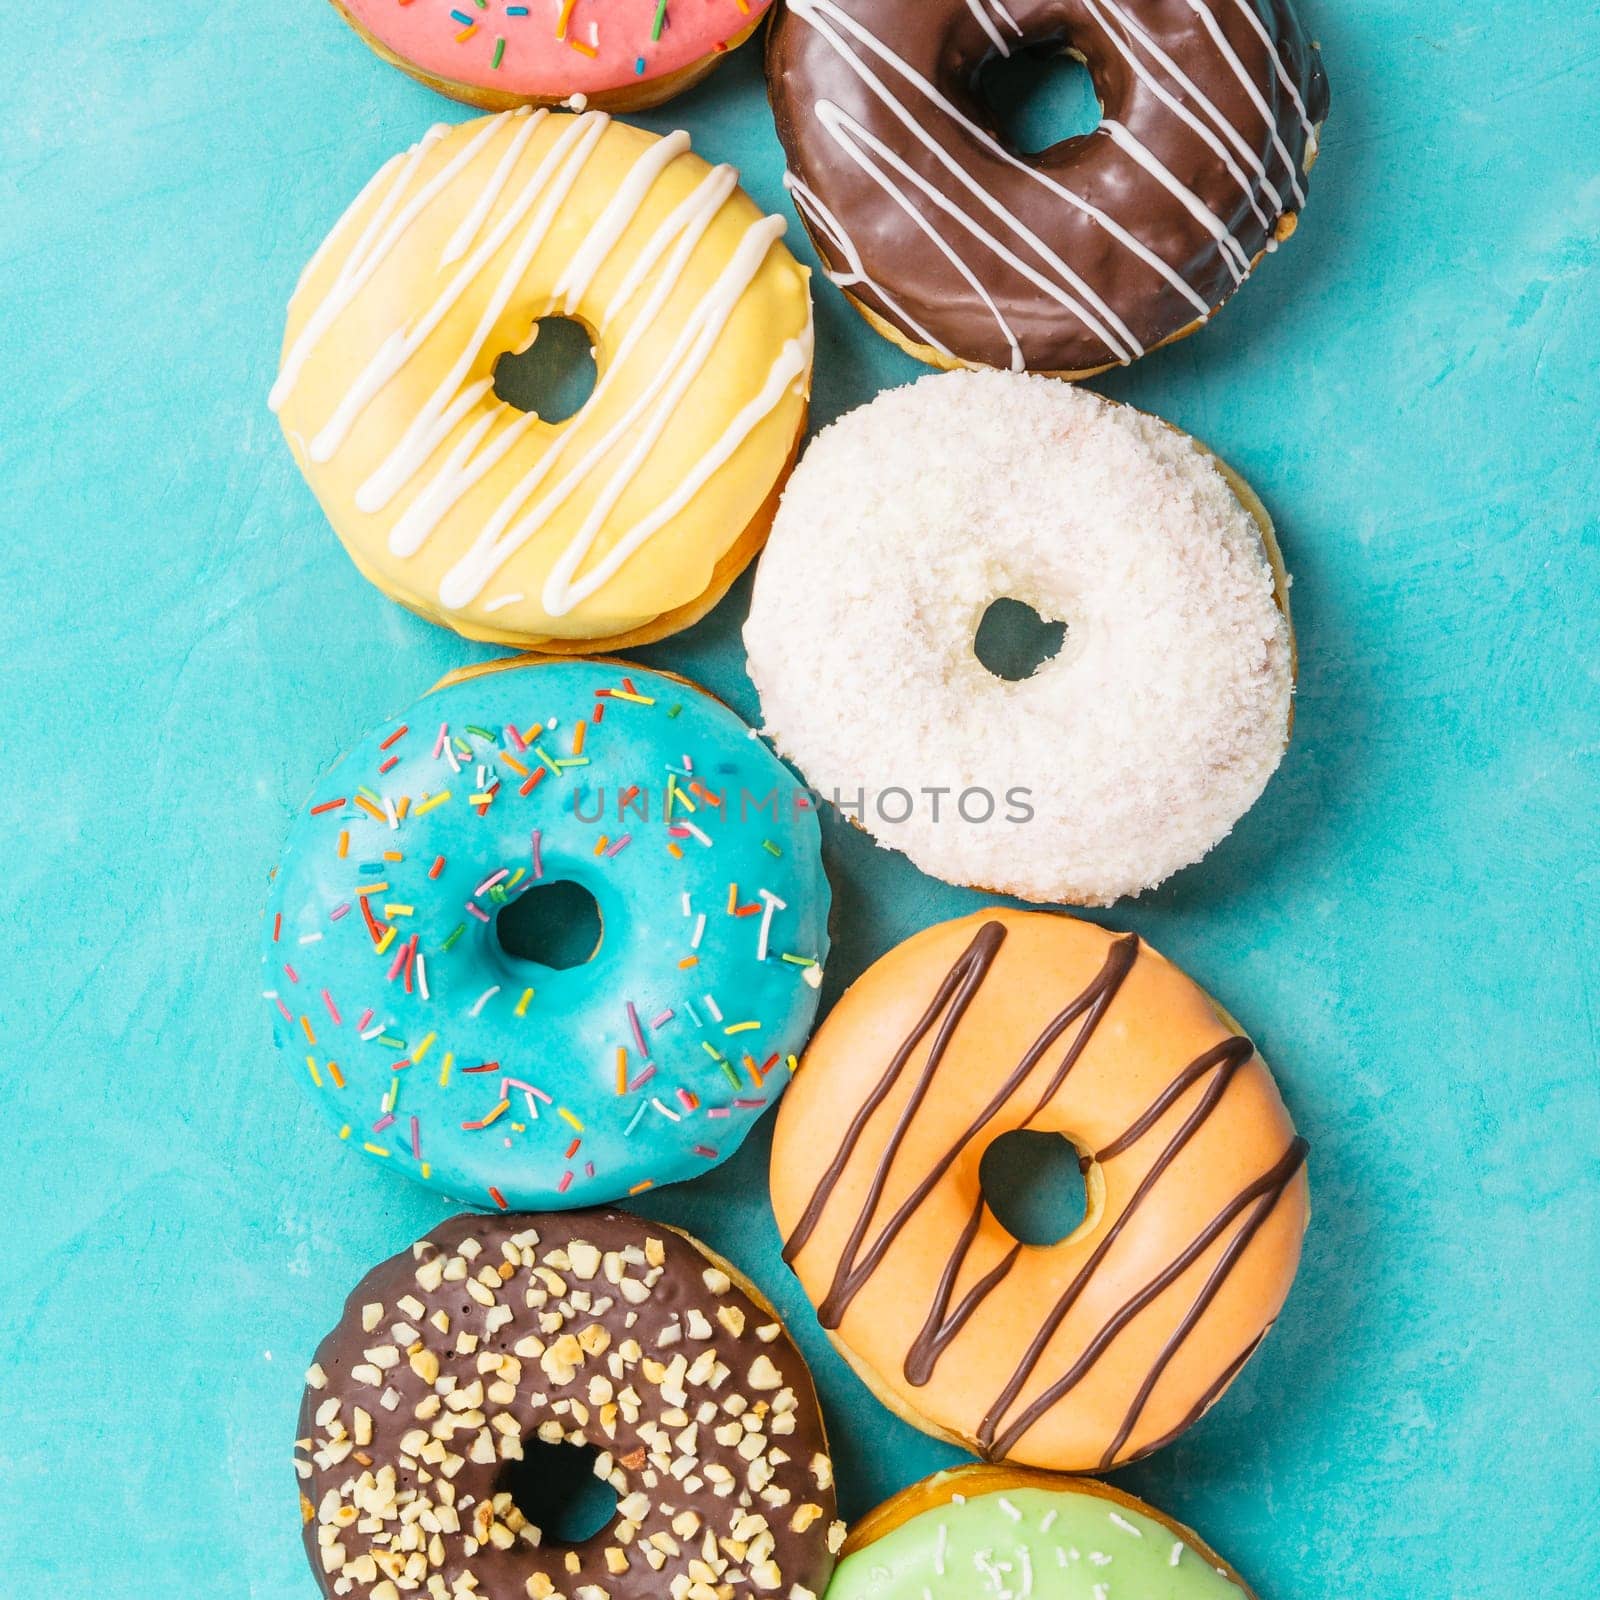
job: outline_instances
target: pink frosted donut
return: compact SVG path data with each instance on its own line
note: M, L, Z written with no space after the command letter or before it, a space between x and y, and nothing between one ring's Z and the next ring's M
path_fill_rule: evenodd
M524 104L563 104L580 98L589 107L623 112L657 105L701 80L722 56L752 35L772 0L495 0L332 0L335 7L376 53L443 95L487 109L503 110Z

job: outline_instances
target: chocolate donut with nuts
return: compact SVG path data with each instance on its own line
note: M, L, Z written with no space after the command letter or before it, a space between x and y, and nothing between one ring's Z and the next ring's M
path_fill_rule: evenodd
M460 1215L366 1274L309 1368L296 1448L306 1548L324 1595L383 1600L659 1600L729 1600L742 1595L811 1600L825 1590L844 1531L837 1519L827 1438L807 1367L770 1306L730 1265L678 1230L611 1210L552 1214ZM596 1449L593 1471L617 1493L616 1511L602 1531L576 1544L552 1541L518 1508L513 1484L531 1440Z

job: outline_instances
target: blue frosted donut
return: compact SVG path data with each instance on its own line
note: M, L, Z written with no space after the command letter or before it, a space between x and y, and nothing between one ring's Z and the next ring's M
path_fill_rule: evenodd
M611 660L514 660L456 673L353 749L322 779L292 829L268 898L263 945L263 987L277 1042L342 1138L404 1172L469 1203L519 1209L592 1205L692 1176L730 1156L786 1083L816 1012L830 901L814 808L791 774L729 709L692 683ZM507 953L497 921L514 903L521 922L548 903L534 894L562 882L592 894L602 933L590 959L562 970Z

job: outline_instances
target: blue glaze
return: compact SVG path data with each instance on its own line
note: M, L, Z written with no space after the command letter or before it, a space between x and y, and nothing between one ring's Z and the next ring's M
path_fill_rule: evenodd
M293 827L268 899L261 956L264 998L287 1062L348 1143L469 1204L537 1209L594 1204L696 1175L731 1155L789 1079L788 1059L804 1045L817 1007L830 901L815 811L794 777L729 709L696 687L620 662L566 661L523 665L447 684L368 736L321 779ZM590 961L561 971L508 954L495 930L496 913L535 885L567 880L594 895L604 931ZM613 698L628 677L639 699Z

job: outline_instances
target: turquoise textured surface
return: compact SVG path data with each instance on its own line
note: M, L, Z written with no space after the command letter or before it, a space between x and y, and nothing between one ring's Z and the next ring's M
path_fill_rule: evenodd
M1294 745L1261 802L1207 861L1100 920L1136 930L1202 980L1257 1037L1311 1146L1313 1218L1301 1275L1275 1333L1216 1410L1176 1445L1117 1479L1195 1526L1271 1600L1587 1593L1600 1584L1593 1469L1600 1448L1595 904L1600 578L1596 531L1600 20L1590 0L1462 9L1425 0L1306 0L1335 101L1302 228L1207 331L1095 386L1158 412L1215 446L1267 500L1293 571L1302 660ZM377 164L437 118L465 116L377 62L317 0L213 8L158 1L14 11L1 93L0 517L9 572L0 624L0 809L9 869L0 915L8 1264L0 1294L0 1548L8 1593L309 1598L288 1457L304 1362L362 1272L447 1214L449 1203L335 1145L264 1034L255 968L266 875L310 783L350 743L449 669L488 655L388 604L356 575L296 473L265 405L289 290L311 249ZM729 1163L649 1203L729 1254L775 1297L815 1365L851 1513L957 1456L879 1408L830 1352L778 1253L764 1194L765 1125ZM822 1001L897 939L982 900L937 884L825 817L837 936ZM787 206L754 56L646 121L689 126L702 154L735 161L763 205ZM818 284L817 423L915 373ZM737 642L747 582L692 633L644 652L756 714Z
M788 1060L808 1038L826 958L828 902L815 805L792 774L723 704L676 679L603 661L552 662L473 676L438 689L375 729L320 779L294 823L268 898L262 941L262 997L285 1061L344 1140L401 1172L472 1205L541 1210L608 1203L653 1186L692 1178L730 1156L789 1080ZM599 916L599 942L557 967L507 950L500 924L520 907L532 931L553 916L530 902L557 883L587 891Z

